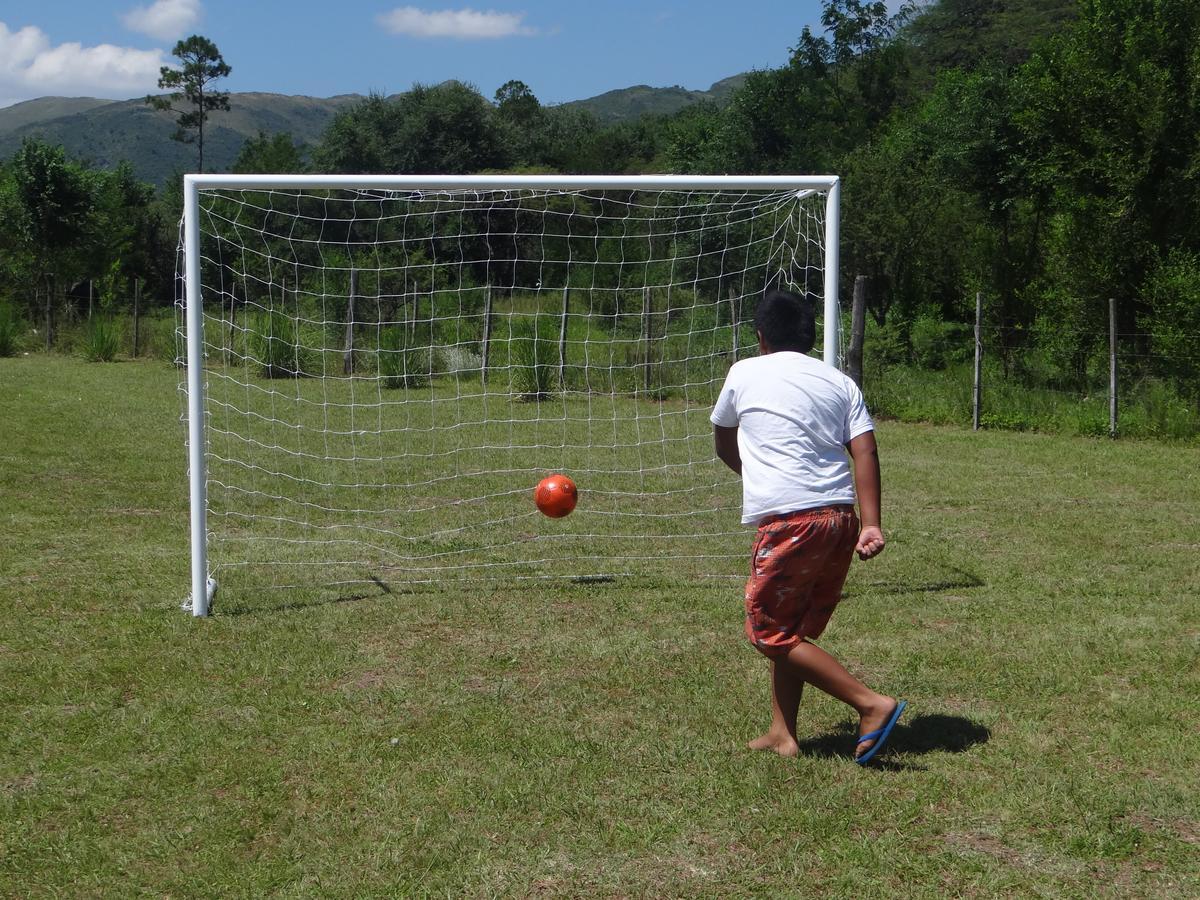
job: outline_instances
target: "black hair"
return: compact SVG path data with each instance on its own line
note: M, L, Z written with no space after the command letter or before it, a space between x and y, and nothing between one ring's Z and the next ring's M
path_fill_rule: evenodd
M815 344L815 304L811 299L780 289L769 289L758 304L755 315L755 327L771 351L785 350L808 353Z

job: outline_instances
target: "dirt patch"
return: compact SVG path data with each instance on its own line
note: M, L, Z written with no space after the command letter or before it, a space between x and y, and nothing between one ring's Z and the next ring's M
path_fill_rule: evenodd
M993 835L977 832L962 833L952 832L943 836L943 841L950 847L960 852L980 854L990 857L1021 871L1049 875L1060 878L1077 878L1086 871L1086 867L1077 861L1058 856L1052 857L1033 849L1019 849L1012 847Z
M40 782L39 776L32 774L27 774L14 777L6 780L0 783L0 794L7 796L13 796L34 790Z
M1122 821L1147 833L1164 832L1183 842L1196 846L1200 846L1200 823L1186 818L1173 818L1165 819L1136 813L1122 817Z
M955 849L984 854L1000 860L1010 865L1024 869L1033 868L1035 862L993 836L976 833L948 833L942 837L946 844Z
M378 690L397 678L398 673L393 670L383 669L374 669L365 671L336 683L335 688L341 690L347 689L356 690Z

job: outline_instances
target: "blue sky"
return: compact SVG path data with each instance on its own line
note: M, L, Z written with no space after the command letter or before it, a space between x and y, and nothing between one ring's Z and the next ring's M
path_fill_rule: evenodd
M745 70L783 65L805 24L819 30L821 0L593 0L488 0L460 3L405 2L286 0L4 0L0 5L0 106L43 96L86 96L125 99L155 92L159 66L175 63L169 52L177 40L197 32L214 40L233 70L222 89L327 96L346 93L401 92L417 82L434 83L453 78L473 83L488 98L508 79L524 80L543 103L562 103L637 84L705 89L718 80Z

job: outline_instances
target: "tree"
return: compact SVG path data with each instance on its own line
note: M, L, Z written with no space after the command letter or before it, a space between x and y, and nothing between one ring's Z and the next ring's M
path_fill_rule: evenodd
M216 80L229 75L231 71L215 44L203 36L193 35L176 43L172 53L183 64L180 69L165 66L160 69L159 87L174 91L166 96L146 96L145 102L157 109L175 113L178 128L172 138L184 143L196 142L198 146L198 172L204 172L204 126L211 111L230 110L229 93L211 90L210 85Z
M337 115L324 134L315 155L317 166L331 171L392 174L416 173L468 174L507 166L510 162L503 135L495 119L496 110L472 87L453 80L436 86L415 85L411 91L392 99L374 95Z
M997 65L1003 68L1018 66L1028 59L1035 46L1048 36L1062 30L1077 15L1078 0L939 0L920 10L906 29L906 35L913 46L913 66L922 82L931 84L938 72L954 68L969 71L981 65Z
M143 281L160 294L170 295L176 234L172 233L156 207L154 187L136 179L130 163L122 162L114 170L96 173L95 215L91 237L87 244L89 255L87 273L89 277L103 276L116 296L127 297L133 283Z
M534 125L541 108L539 101L530 88L524 83L518 80L510 80L496 90L494 97L498 110L503 118L520 127L529 127Z
M45 285L45 339L48 350L53 341L53 310L57 277L73 274L70 267L79 262L80 249L85 246L95 205L94 178L81 165L68 161L63 148L27 138L10 162L11 188L6 197L6 217L16 236L15 244L23 258L25 271L38 291Z
M1100 344L1107 327L1107 298L1118 298L1119 330L1141 334L1156 316L1152 297L1172 295L1161 284L1178 281L1177 272L1194 271L1179 253L1200 251L1200 191L1195 174L1200 170L1200 108L1196 87L1200 82L1200 8L1191 0L1091 0L1080 5L1079 17L1071 29L1033 56L1018 77L1023 96L1018 121L1034 188L1054 198L1045 249L1047 277L1042 306L1048 319L1074 326ZM1155 275L1159 266L1167 263L1173 275ZM1148 280L1158 287L1147 291Z
M511 149L510 154L517 165L529 166L542 162L546 152L546 125L544 112L537 98L529 87L519 80L510 80L495 91L496 115L505 134L505 139Z
M820 35L805 27L786 67L751 72L722 111L714 117L695 116L673 135L668 158L681 169L680 152L695 152L717 170L764 173L840 171L843 156L863 144L903 100L907 82L907 51L900 37L901 28L914 11L911 3L902 3L893 16L885 3L854 0L826 0Z
M261 130L256 137L247 139L243 144L232 167L232 172L243 174L293 174L302 173L306 168L302 149L296 145L291 134L286 132L269 135Z

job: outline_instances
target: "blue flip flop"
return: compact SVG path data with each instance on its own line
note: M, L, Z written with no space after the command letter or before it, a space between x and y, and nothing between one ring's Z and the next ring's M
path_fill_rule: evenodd
M876 741L865 753L855 758L856 763L863 765L870 761L884 745L897 722L907 705L906 700L899 700L886 724L881 728L863 735L856 742L860 744L868 740Z

